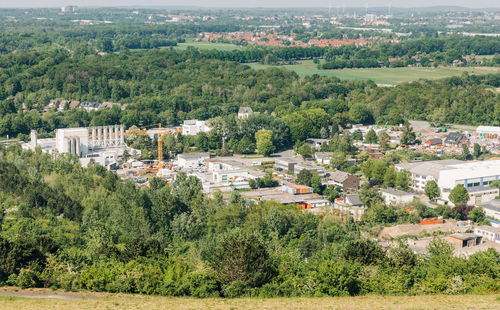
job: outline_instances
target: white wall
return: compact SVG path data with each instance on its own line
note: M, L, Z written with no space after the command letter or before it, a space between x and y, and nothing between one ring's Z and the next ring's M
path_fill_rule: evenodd
M79 138L80 142L80 153L84 156L88 154L88 146L89 142L88 135L89 137L89 132L88 128L67 128L63 129L56 129L56 148L60 154L61 153L69 152L67 140L73 138Z

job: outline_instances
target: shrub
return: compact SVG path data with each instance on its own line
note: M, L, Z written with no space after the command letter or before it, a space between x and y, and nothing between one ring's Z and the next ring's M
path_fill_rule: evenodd
M194 297L202 298L213 297L220 297L219 284L217 280L214 275L208 272L204 271L197 271L188 275L186 280L186 284L189 288L190 295Z
M37 272L31 269L22 268L17 276L15 284L20 287L25 288L31 288L36 287L39 283L40 281L39 276Z
M227 285L223 288L223 292L224 296L230 298L234 298L243 296L246 292L247 287L246 287L245 283L239 280L236 280Z

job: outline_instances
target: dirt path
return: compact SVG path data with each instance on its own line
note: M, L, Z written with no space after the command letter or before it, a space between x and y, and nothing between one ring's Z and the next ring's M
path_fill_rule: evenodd
M33 289L22 289L11 287L0 287L0 296L8 296L17 297L38 299L42 298L53 299L70 300L93 299L100 299L106 296L101 296L97 293L85 293L69 292L65 292L60 290L54 291L55 290L37 288Z

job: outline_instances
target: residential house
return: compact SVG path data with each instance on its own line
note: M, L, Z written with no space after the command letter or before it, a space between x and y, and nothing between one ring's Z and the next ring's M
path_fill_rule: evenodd
M69 104L69 108L72 109L79 107L80 103L80 101L71 101Z
M328 144L329 140L330 139L316 139L310 138L312 139L306 139L306 141L305 142L310 146L314 148L319 150L323 144Z
M464 134L457 132L450 132L446 137L444 141L444 144L448 145L461 146L462 144L466 144L468 142L468 138Z
M355 194L344 195L344 201L346 205L357 207L363 207L363 204L361 200L359 195Z
M424 143L429 147L434 146L441 146L443 143L442 139L438 138L433 138L428 140Z
M240 107L238 113L238 119L246 119L251 115L253 114L253 111L251 107Z
M334 208L338 210L342 214L348 214L352 215L355 220L360 220L366 208L364 207L359 195L355 194L345 195L343 197L335 199Z
M93 110L95 111L100 109L101 107L101 103L97 102L89 102L85 101L80 103L79 107L84 109L88 112Z
M110 108L115 105L121 106L120 105L120 103L110 102L104 102L102 103L100 108L102 109L106 108Z
M331 174L329 178L328 183L330 185L340 186L343 190L359 190L360 184L360 179L356 176L346 172L338 170L336 170Z

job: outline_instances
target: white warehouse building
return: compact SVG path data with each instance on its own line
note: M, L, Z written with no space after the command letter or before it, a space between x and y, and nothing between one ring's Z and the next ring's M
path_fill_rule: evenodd
M200 132L209 132L210 128L206 125L206 121L194 120L185 120L183 124L182 125L182 134L185 135L189 135L193 136L199 133Z
M465 162L457 160L441 160L437 161L431 161L396 164L396 170L407 170L411 173L413 182L412 189L417 192L423 192L427 182L431 180L436 181L441 192L441 199L447 204L449 201L448 197L451 191L456 185L461 184L466 187L469 193L470 199L468 203L472 205L493 200L499 194L499 190L496 188L489 187L490 182L500 179L500 161L496 160Z
M477 133L486 134L491 134L489 135L495 134L500 135L500 127L496 126L478 126L476 130Z

